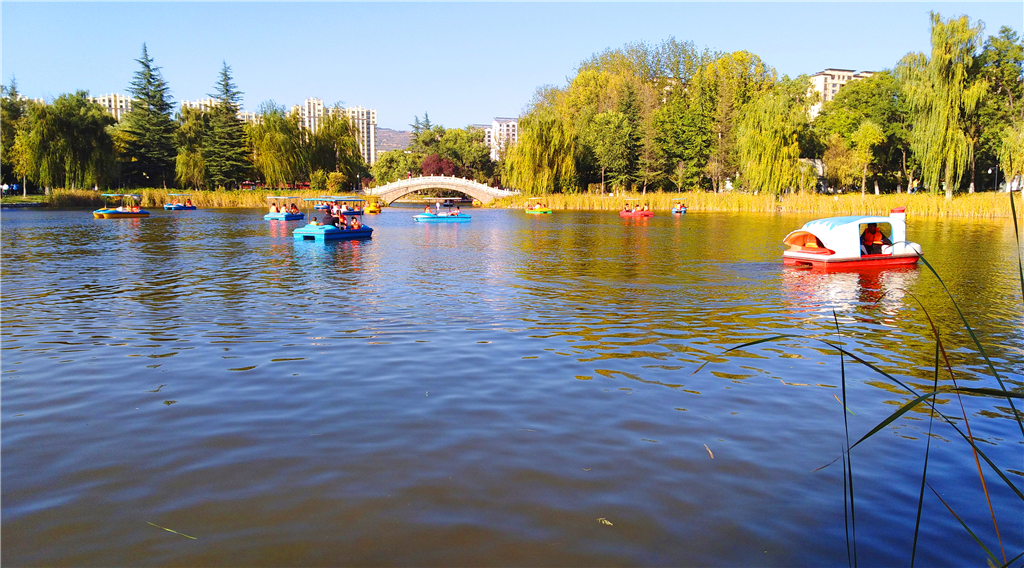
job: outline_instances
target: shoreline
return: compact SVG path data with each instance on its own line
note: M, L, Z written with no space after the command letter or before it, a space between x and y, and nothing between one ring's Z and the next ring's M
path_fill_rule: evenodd
M880 195L855 193L842 195L786 194L781 197L733 192L716 194L704 192L666 193L651 192L645 195L637 193L621 193L614 195L588 194L551 194L535 196L520 195L495 201L482 207L493 208L522 209L532 203L540 203L555 210L619 211L626 202L648 204L653 211L669 213L675 203L684 203L690 212L735 212L805 214L821 218L850 215L887 215L892 208L903 207L912 215L935 217L984 218L1011 218L1010 196L1006 193L988 192L958 195L949 200L943 195L901 193ZM199 209L230 208L262 208L268 206L267 196L294 196L297 200L320 196L324 191L292 191L217 191L189 192L193 202ZM102 206L105 202L98 192L87 190L66 190L58 189L40 203L2 203L3 208L52 206L62 208L93 208ZM145 189L133 192L142 195L143 208L160 208L171 199L168 193L179 190ZM1024 209L1024 199L1016 203L1018 210Z

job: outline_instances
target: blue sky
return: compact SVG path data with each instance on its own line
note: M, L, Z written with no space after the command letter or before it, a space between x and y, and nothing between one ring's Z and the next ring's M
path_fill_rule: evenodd
M127 92L144 41L177 100L203 98L212 91L223 60L232 67L235 82L243 93L243 108L253 111L267 99L289 107L309 97L378 109L378 126L401 129L428 111L432 122L451 127L490 122L494 116L517 116L542 84L564 86L579 62L596 52L641 40L657 44L670 36L718 51L748 50L787 75L811 74L827 67L867 70L891 69L906 52L928 50L930 9L948 17L965 14L986 24L986 34L994 34L1005 24L1022 33L1024 2L996 2L820 3L812 2L506 3L479 2L437 3L106 2L102 3L16 2L0 1L2 32L2 78L5 85L15 76L20 90L31 98L51 98L80 89L99 94Z

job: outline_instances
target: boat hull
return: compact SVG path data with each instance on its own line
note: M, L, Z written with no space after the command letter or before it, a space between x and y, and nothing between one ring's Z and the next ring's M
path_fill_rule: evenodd
M687 212L687 208L675 209L674 207L672 210L673 215L674 214L684 214Z
M294 240L313 241L320 242L342 240L367 239L372 237L373 228L364 226L359 229L340 229L331 225L307 225L294 230L293 234Z
M643 217L653 217L655 212L651 211L640 211L632 212L620 211L619 216L624 218Z
M418 222L429 223L460 223L469 222L472 218L468 215L463 214L455 215L439 215L422 213L414 216L414 220Z
M144 210L129 212L118 211L115 209L101 209L93 211L94 219L132 218L145 218L150 216L149 212Z
M909 266L915 265L919 259L919 255L915 254L895 255L866 255L858 257L836 258L832 255L801 253L791 253L787 252L783 254L783 265L798 266L804 266L818 269L833 270L854 270L864 268L871 268Z
M164 204L164 210L180 211L181 210L196 210L196 206L186 206L179 204Z
M550 209L545 209L529 209L525 211L528 214L552 214L553 211Z
M288 213L269 213L264 216L264 220L281 220L286 221L297 220L301 220L305 218L305 214L300 212L296 214Z

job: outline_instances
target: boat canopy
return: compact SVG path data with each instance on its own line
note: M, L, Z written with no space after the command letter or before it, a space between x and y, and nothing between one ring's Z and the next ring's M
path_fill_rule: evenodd
M186 193L170 193L167 195L176 196L190 196L190 194Z
M906 241L906 227L905 220L902 215L892 215L890 216L849 216L820 219L808 222L801 229L792 232L784 238L784 243L794 245L803 245L803 241L811 241L806 235L813 235L828 249L835 252L836 256L860 256L860 246L861 226L872 223L890 225L891 229L890 240L894 243Z
M297 196L267 196L267 199L299 199L299 197Z
M141 199L141 194L111 194L105 193L100 196L107 197L128 197L137 199Z

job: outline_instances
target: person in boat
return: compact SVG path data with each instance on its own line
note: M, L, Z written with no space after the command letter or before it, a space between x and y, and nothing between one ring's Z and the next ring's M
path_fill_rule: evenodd
M345 213L349 211L350 210L346 203L342 203L339 208L338 208L341 213Z
M862 253L871 255L882 254L882 246L892 244L889 238L885 236L875 223L869 223L867 227L861 236L861 245Z
M331 225L338 226L338 218L334 216L332 212L329 209L325 214L322 220L322 225Z
M188 207L192 207L193 205L190 199L186 199L185 206Z
M269 213L273 214L275 213L279 213L278 207L276 203L272 203L269 208Z
M452 216L457 216L461 214L461 210L460 207L457 207L449 213L451 217Z
M349 227L347 219L344 215L340 215L336 220L335 226L341 230L347 230Z
M426 214L432 214L432 212L428 204L426 207L425 205L424 212Z
M351 230L359 230L361 227L361 223L358 217L357 216L353 216L349 226Z
M177 197L176 197L171 201L172 205L179 205L180 203Z
M290 207L290 213L295 214L299 214L299 210L295 204L293 202Z
M141 207L138 205L134 205L131 209L132 212L139 212L141 211Z
M310 221L309 224L310 225L319 225L318 221L316 216L312 216Z

